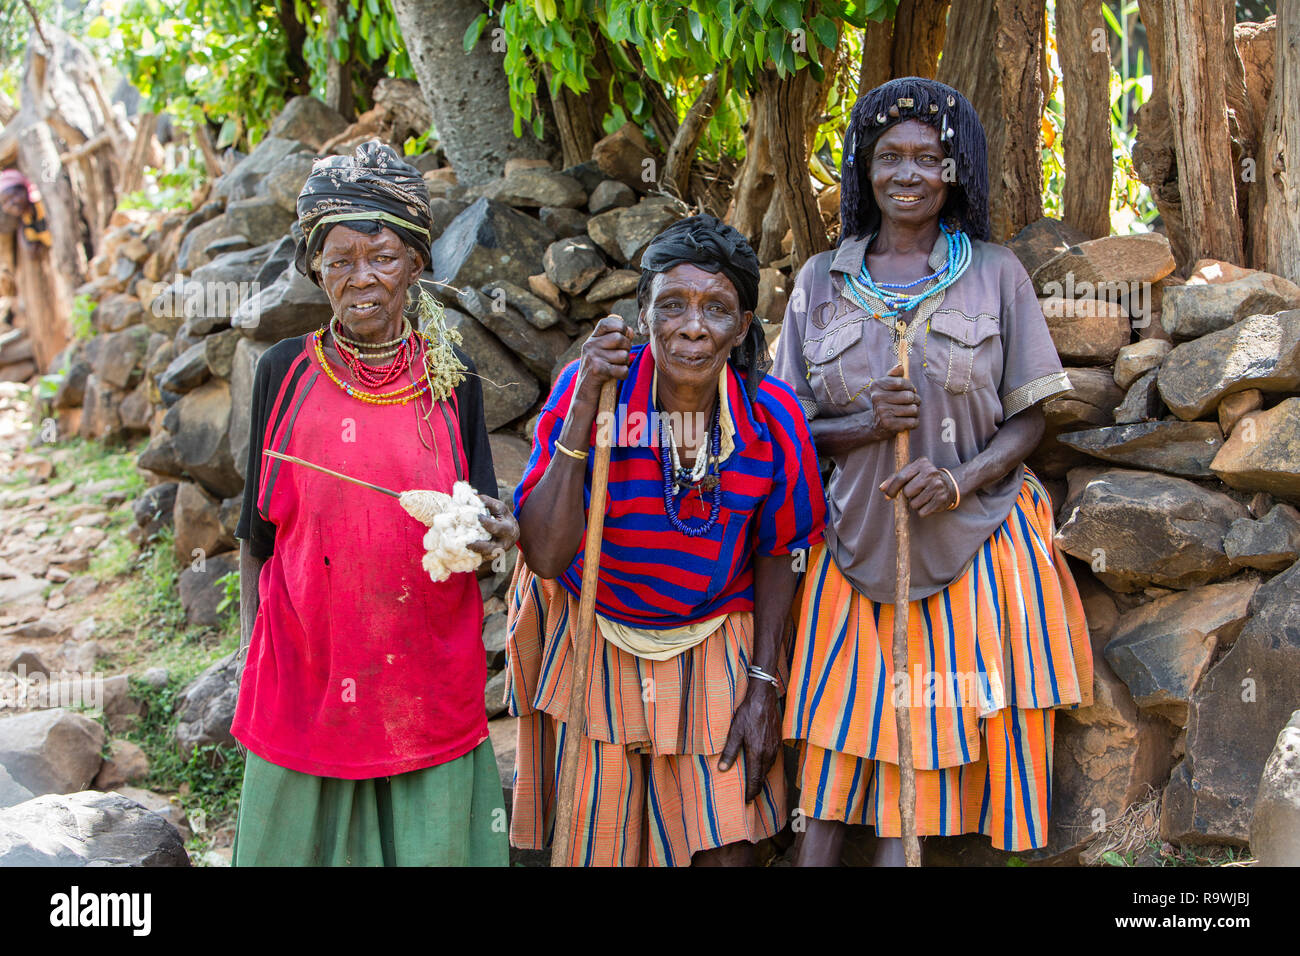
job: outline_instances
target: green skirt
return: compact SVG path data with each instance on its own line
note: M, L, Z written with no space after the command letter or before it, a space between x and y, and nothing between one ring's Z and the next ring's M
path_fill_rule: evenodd
M280 767L248 752L237 821L232 866L505 866L508 862L508 828L499 773L490 740L486 740L473 751L447 763L390 777L356 780L313 776Z

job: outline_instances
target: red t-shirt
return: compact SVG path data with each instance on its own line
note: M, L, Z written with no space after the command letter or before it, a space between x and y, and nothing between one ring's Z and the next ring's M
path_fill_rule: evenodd
M308 774L353 779L393 775L443 763L468 753L487 736L483 690L487 671L481 638L482 604L475 575L467 572L435 584L421 566L425 526L403 511L397 499L294 464L260 456L267 447L394 490L427 489L446 491L469 471L460 435L457 394L435 407L419 426L433 448L425 448L416 432L417 403L379 407L350 398L321 371L311 336L274 346L259 363L254 389L254 428L240 536L266 548L254 525L273 526L270 551L259 578L260 602L231 733L254 753L277 765ZM430 411L428 398L419 401L419 413ZM475 489L496 496L495 480L489 487ZM297 347L286 369L285 350Z

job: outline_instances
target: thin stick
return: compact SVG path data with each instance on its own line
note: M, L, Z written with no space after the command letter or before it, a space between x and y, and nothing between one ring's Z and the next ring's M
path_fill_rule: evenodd
M352 483L389 495L396 498L400 498L400 493L332 470L296 457L269 450L263 450L264 455L304 466Z
M895 679L895 708L900 777L899 805L901 821L901 833L907 867L920 867L920 849L915 822L916 789L914 763L911 742L910 701L911 686L907 672L908 616L910 597L910 531L907 499L900 489L894 499L894 520L897 549L897 573L894 606L892 645L892 656ZM898 472L910 462L909 433L905 430L895 434L895 467ZM907 325L899 320L896 326L898 333L898 357L903 377L908 377Z
M551 867L568 867L576 820L574 810L580 745L583 740L586 723L585 709L589 658L595 626L595 605L601 550L612 436L612 429L607 425L614 410L616 395L616 382L609 380L602 385L598 407L596 445L585 541L579 611L571 646L571 684L560 776L556 793L556 806Z

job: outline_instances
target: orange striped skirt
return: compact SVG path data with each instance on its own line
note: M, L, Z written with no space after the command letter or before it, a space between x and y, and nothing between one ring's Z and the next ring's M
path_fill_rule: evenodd
M943 590L908 606L908 687L894 681L892 662L893 605L874 602L852 588L822 545L812 551L799 605L784 726L786 739L801 742L801 810L813 817L874 826L881 836L899 836L897 749L894 701L905 697L911 709L911 743L917 775L917 826L922 836L984 832L999 849L1022 850L1045 845L1050 798L1054 709L1091 704L1092 688L1091 648L1081 602L1063 555L1055 548L1050 500L1032 473L1028 473L1009 517L980 549L967 572Z
M572 844L571 865L688 865L694 853L738 842L755 842L779 832L786 819L785 783L779 758L769 773L759 796L751 804L744 801L745 755L726 773L716 770L733 715L748 686L747 670L752 649L752 614L736 612L700 644L665 662L641 659L604 640L597 626L588 663L585 730L578 771L577 828ZM519 717L510 842L519 848L542 849L550 845L554 822L554 794L567 724L558 718L567 711L571 682L571 621L576 617L579 603L554 581L540 579L519 561L512 584L508 611L506 700L509 714Z

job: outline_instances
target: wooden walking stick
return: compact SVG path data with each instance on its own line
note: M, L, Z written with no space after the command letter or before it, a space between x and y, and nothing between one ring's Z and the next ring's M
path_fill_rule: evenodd
M907 673L908 615L910 599L910 542L908 502L900 487L894 498L894 521L897 550L897 572L895 593L892 644L892 657L895 680L895 708L900 778L899 806L901 821L901 833L907 867L920 867L920 849L915 822L916 790L914 765L911 741L910 708L911 684ZM910 461L909 431L903 430L895 434L895 470L902 470ZM904 379L908 376L907 325L900 318L895 325L898 336L898 359ZM903 677L899 694L899 674Z
M579 750L584 734L588 662L595 624L595 607L612 439L612 419L617 393L617 381L609 380L602 385L598 406L595 455L587 520L579 610L570 651L571 688L565 728L561 770L557 788L551 867L569 866L570 850L576 823L574 808Z

